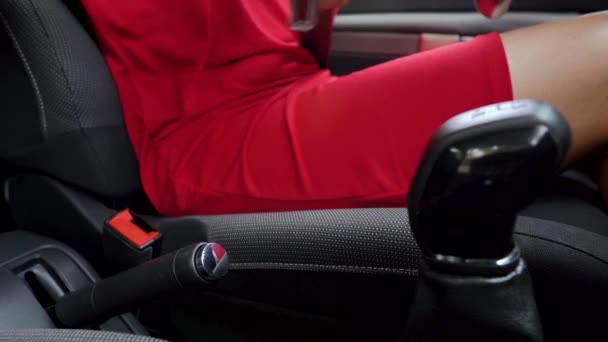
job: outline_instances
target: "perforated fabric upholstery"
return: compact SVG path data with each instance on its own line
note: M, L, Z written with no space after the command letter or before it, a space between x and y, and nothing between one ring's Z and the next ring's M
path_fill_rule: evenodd
M9 90L0 92L0 104L3 109L0 113L0 156L14 166L39 171L100 194L119 197L139 189L136 161L124 125L120 103L113 81L104 60L92 40L61 0L2 0L0 4L0 34L1 50L11 50L3 53L0 72L11 77L2 77L0 89ZM11 90L12 85L19 85L19 91Z
M420 260L420 253L410 229L406 209L379 209L334 210L240 215L213 216L201 218L209 227L209 241L221 242L228 249L233 269L279 269L348 272L382 274L415 274Z
M14 40L29 70L29 76L37 87L40 114L47 119L42 122L42 129L46 129L50 137L82 128L118 125L122 124L119 106L113 88L113 82L108 73L100 73L90 69L103 65L102 57L87 34L78 28L75 18L63 6L62 2L50 1L17 0L3 2L2 14L5 27Z
M164 219L157 225L164 235L164 247L170 249L175 249L196 241L211 241L221 243L227 249L233 270L265 270L330 271L356 273L396 275L415 275L421 259L420 253L409 225L407 210L402 208L378 208L374 209L361 209L314 211L214 216L171 219ZM608 262L608 251L604 250L608 240L594 233L560 223L527 217L520 217L516 227L516 236L520 239L541 239L568 249L577 249Z
M0 331L0 341L13 342L164 342L161 340L149 337L132 335L112 332L91 331L83 330L7 330L5 331Z

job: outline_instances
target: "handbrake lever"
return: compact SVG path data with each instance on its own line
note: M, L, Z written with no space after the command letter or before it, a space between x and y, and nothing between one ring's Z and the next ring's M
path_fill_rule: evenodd
M80 327L101 322L115 316L129 311L146 302L175 292L182 289L208 287L225 275L229 268L228 257L225 250L219 243L200 243L183 248L171 254L166 255L98 282L69 294L59 300L55 307L55 314L57 321L67 327Z

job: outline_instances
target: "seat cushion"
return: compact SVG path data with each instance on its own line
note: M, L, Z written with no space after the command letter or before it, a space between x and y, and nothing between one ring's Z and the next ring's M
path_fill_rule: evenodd
M101 342L163 342L161 340L145 336L139 336L112 332L108 332L81 330L6 330L0 332L0 341L13 342Z

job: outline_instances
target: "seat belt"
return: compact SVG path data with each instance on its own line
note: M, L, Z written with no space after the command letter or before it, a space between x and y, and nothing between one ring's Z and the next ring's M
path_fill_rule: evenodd
M102 242L105 261L117 270L120 271L134 267L149 261L160 256L160 245L162 241L162 234L158 229L149 223L141 216L137 215L129 209L125 209L108 218L104 224L102 232Z
M301 46L305 48L313 55L321 69L327 69L329 66L329 60L330 54L332 33L335 17L338 11L338 7L336 9L321 11L318 15L317 25L311 30L307 32L301 33Z

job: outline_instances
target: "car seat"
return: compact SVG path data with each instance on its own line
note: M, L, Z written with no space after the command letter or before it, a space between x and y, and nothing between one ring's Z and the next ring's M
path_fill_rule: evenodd
M89 341L106 342L164 342L161 340L145 336L136 336L127 334L110 332L89 331L85 330L46 330L42 329L38 330L31 330L24 329L20 330L10 330L0 331L0 342L85 342Z
M231 259L232 272L217 288L219 295L255 305L262 303L263 310L281 310L341 322L378 338L397 336L406 318L420 258L418 249L409 228L406 209L376 209L334 210L170 218L158 217L147 203L138 178L138 166L124 126L119 98L109 71L87 27L86 17L77 0L2 0L0 7L0 159L8 165L13 176L4 181L4 194L17 227L55 238L72 246L98 268L104 265L103 229L105 221L122 209L130 208L144 215L164 235L158 253L166 253L196 241L216 241L224 245ZM602 321L601 315L571 315L588 311L593 307L606 308L608 280L608 236L569 225L542 219L523 217L518 226L517 241L530 265L545 326L553 327L549 333L558 336L596 336Z

